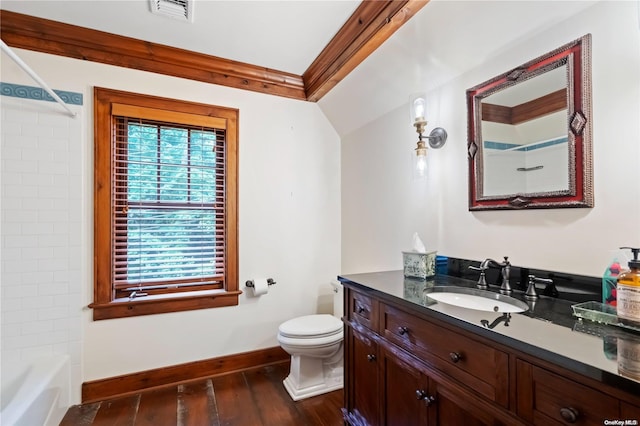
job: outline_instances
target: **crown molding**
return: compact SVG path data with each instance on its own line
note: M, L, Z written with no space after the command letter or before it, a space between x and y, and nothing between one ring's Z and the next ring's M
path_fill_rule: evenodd
M189 79L219 85L296 99L316 102L334 87L428 2L428 0L364 0L302 76L290 73L132 38L0 9L0 30L3 42L13 47Z
M2 10L0 14L0 29L2 37L6 44L13 47L151 72L215 84L302 100L306 99L302 78L294 74L280 71L140 40L8 11Z

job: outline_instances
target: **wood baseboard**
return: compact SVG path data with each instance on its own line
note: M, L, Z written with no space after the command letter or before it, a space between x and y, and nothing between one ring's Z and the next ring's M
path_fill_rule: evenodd
M290 357L281 347L274 347L264 349L225 356L139 372L82 383L82 403L88 403L136 393L155 388L178 384L252 368L289 361Z

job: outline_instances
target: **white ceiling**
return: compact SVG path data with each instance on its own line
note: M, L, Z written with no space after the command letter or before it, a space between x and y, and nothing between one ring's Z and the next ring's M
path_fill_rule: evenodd
M432 0L427 5L343 80L319 101L319 105L338 133L343 136L407 102L411 93L428 91L483 63L505 49L593 5L598 0L546 1ZM7 10L113 33L301 75L308 67L358 6L359 1L347 0L195 0L193 23L183 22L152 14L147 0L1 0L0 7Z
M533 100L545 94L549 94L556 91L567 88L567 64L550 71L546 72L528 80L522 81L506 90L499 91L489 96L483 98L482 102L509 107L513 107Z

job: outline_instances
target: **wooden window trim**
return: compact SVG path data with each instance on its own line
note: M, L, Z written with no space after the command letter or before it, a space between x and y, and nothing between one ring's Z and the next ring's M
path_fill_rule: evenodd
M94 302L88 306L93 309L93 319L97 320L210 308L237 305L239 296L238 267L238 110L229 108L137 94L95 87L94 92ZM117 110L125 104L133 108L138 107L143 114L153 110L161 110L169 117L172 111L177 113L178 123L187 114L199 115L203 121L212 120L217 123L224 119L227 134L226 145L225 193L226 236L225 251L225 288L189 292L152 295L139 299L130 300L126 298L115 299L112 276L111 259L112 254L111 231L111 176L113 164L111 162L112 118L114 105Z

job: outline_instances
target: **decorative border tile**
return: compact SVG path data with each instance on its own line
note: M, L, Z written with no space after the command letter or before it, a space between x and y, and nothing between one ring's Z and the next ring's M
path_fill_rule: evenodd
M3 96L7 96L28 99L39 100L43 101L56 102L43 88L0 82L0 94ZM72 105L83 105L83 94L74 92L55 90L53 91L66 103Z
M485 140L483 145L485 149L504 150L515 148L519 146L518 144L499 142L497 142Z
M531 151L567 142L569 138L565 137L552 140L532 146L526 146L522 148L518 149L514 149L514 151ZM488 141L484 141L484 149L504 150L516 148L521 145L516 144L499 142Z

